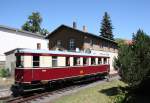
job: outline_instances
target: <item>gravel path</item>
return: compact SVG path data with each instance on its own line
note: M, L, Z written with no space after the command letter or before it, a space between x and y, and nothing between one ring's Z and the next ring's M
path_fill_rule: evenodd
M0 98L6 97L11 95L12 91L11 93L10 89L1 89L0 92Z

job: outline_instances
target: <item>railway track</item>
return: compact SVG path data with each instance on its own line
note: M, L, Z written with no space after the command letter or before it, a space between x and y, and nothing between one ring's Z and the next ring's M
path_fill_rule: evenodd
M79 88L85 85L77 85L73 86L67 87L64 88L52 91L50 91L46 92L46 91L42 93L37 94L39 93L33 93L32 95L28 95L16 97L9 96L9 97L3 99L3 102L6 103L28 103L32 101L36 101L38 99L42 99L43 98L52 96L52 95L64 93L64 92L69 91L76 88Z
M3 89L1 90L0 91L0 100L2 100L6 98L9 98L11 94L11 93L10 89Z
M22 96L16 97L9 96L9 97L4 98L2 103L4 102L5 103L38 103L36 102L40 103L46 98L48 98L47 102L51 100L48 99L53 98L52 100L57 98L57 95L62 94L66 95L65 94L65 92L70 92L71 94L71 91L76 91L77 89L81 90L79 89L84 88L95 85L98 83L101 83L106 82L106 78L105 80L95 80L95 82L92 81L84 83L75 83L74 85L63 87L58 89L58 88L52 90L39 92L38 94L38 92Z

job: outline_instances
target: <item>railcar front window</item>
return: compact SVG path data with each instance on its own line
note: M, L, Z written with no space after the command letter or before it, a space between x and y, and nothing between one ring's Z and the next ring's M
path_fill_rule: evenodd
M104 58L104 64L107 64L107 58Z
M24 57L22 56L16 56L16 67L17 67L21 68L25 66L23 65L24 63L23 64L24 60Z
M52 67L57 67L57 57L56 56L52 56Z
M33 56L33 67L39 67L39 65L40 57L38 56Z

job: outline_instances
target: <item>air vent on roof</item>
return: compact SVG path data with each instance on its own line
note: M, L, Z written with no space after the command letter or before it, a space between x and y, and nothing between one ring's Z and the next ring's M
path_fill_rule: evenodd
M87 32L87 28L84 24L83 27L83 32Z
M73 22L73 28L76 29L77 27L76 22Z
M80 52L80 49L78 48L76 48L76 52Z

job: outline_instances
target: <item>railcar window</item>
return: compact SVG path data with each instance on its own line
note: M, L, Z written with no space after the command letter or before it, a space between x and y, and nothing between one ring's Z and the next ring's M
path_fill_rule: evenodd
M73 62L75 66L80 65L80 58L78 57L74 57L74 62Z
M107 64L107 58L104 58L104 64Z
M57 65L58 59L57 61L57 56L52 56L52 67L57 67L58 63Z
M95 58L91 58L91 65L96 65L96 63Z
M83 65L88 65L89 63L89 58L83 58Z
M70 66L70 57L66 57L66 66Z
M38 56L33 56L33 67L39 67L40 57Z
M22 56L16 56L16 67L20 67L20 68L24 67L23 63L24 61L24 57Z
M98 58L98 64L102 64L102 58Z

